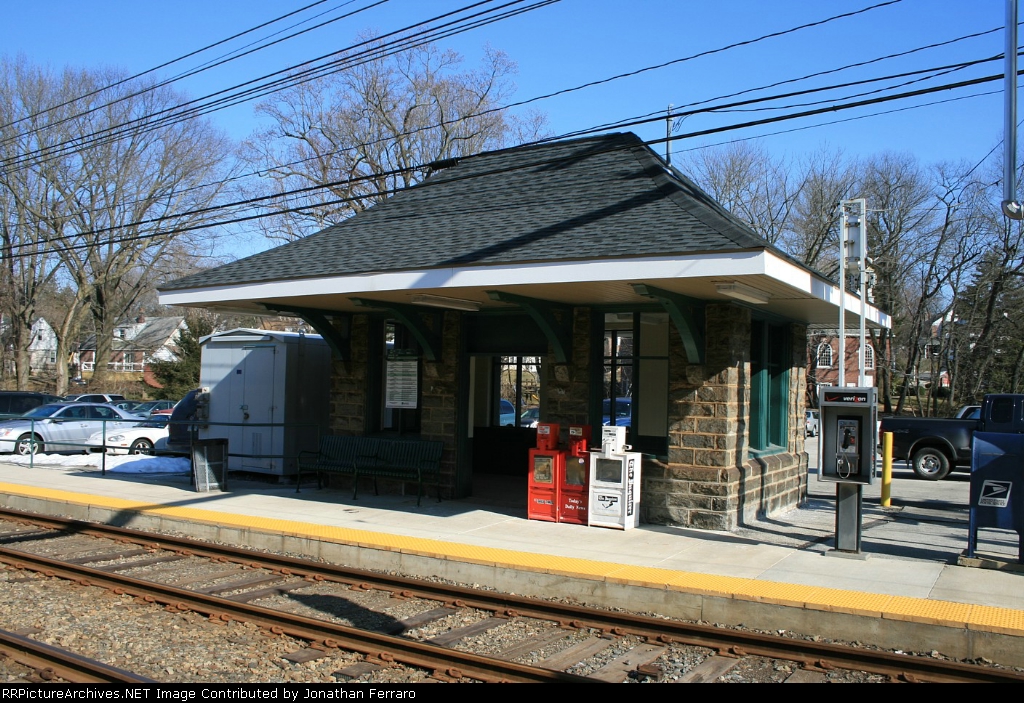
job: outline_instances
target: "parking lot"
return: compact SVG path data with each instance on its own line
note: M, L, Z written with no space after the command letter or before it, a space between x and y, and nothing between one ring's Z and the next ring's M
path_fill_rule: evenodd
M969 511L970 474L959 470L940 482L918 479L903 461L894 463L890 508L881 508L881 478L876 478L874 484L863 487L862 550L866 555L881 558L918 559L954 564L967 547ZM808 438L810 473L808 483L808 499L803 507L743 526L739 533L761 541L822 551L834 549L836 484L817 480L818 455L816 438ZM982 530L979 536L979 553L1016 560L1018 553L1018 539L1015 532L996 530Z

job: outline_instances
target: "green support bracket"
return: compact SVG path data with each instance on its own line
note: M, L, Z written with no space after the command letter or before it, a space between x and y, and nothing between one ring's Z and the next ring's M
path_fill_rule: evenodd
M317 334L321 335L331 350L334 357L340 360L350 359L351 351L350 337L351 329L350 315L346 314L341 317L344 323L345 330L341 332L334 326L326 313L322 310L271 304L263 304L266 309L282 314L298 316L308 324ZM333 313L331 317L337 317Z
M551 344L554 352L556 363L569 363L572 346L572 307L556 303L498 291L485 291L492 300L518 305L536 322ZM562 311L562 321L557 320L554 311Z
M688 359L691 364L700 364L704 362L705 346L704 323L704 302L690 297L645 284L633 284L634 291L639 295L657 300L667 312L675 325L680 336Z
M419 306L360 298L349 298L355 305L362 307L380 309L388 312L411 332L423 350L424 358L429 361L437 361L441 360L443 317L441 311L426 309ZM432 328L426 324L424 316L430 319Z

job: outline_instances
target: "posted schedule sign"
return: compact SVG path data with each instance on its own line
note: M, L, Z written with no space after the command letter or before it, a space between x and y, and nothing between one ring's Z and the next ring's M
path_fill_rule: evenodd
M418 385L418 359L388 359L386 367L386 397L385 402L386 408L395 408L408 409L417 407Z

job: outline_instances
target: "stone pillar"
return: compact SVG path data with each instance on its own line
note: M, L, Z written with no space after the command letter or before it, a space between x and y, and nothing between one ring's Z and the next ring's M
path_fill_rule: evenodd
M689 364L677 335L673 335L670 353L669 462L645 461L641 516L646 522L731 531L744 521L796 506L806 495L807 456L803 449L803 426L805 370L805 327L791 325L793 355L790 361L787 413L789 424L786 447L777 453L749 458L751 310L730 303L706 305L706 345L705 364Z
M557 365L550 350L544 361L543 369L541 417L547 421L560 423L563 443L567 440L568 424L585 424L589 421L588 408L590 383L591 313L590 308L574 308L572 315L572 346L570 363ZM600 433L600 426L593 430Z
M423 360L423 383L420 396L422 405L420 437L424 439L441 440L446 444L442 460L442 473L447 496L452 496L455 491L457 432L458 371L462 314L455 311L444 311L443 316L441 359L432 362Z
M706 351L704 364L690 364L677 332L673 331L670 341L669 376L669 463L645 461L641 516L646 522L725 530L735 528L738 503L739 468L746 453L746 418L748 403L747 363L750 347L750 313L748 309L729 304L711 304L706 307Z
M366 430L368 362L369 324L367 314L353 315L351 322L350 358L346 360L333 359L331 380L330 427L332 433L340 435L362 435Z

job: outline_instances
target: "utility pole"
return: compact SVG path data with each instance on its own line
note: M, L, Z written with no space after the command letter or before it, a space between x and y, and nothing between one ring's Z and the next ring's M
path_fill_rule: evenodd
M1007 0L1006 5L1004 76L1004 167L1002 212L1008 219L1019 220L1024 219L1024 207L1016 198L1016 158L1017 136L1017 56L1018 34L1017 19L1018 15L1017 0Z
M854 199L840 202L840 254L839 258L840 298L839 321L839 387L846 387L845 350L846 326L845 315L846 277L848 268L858 275L860 303L858 366L858 378L857 385L861 387L867 386L866 364L866 316L868 269L866 223L866 199Z
M667 109L666 120L666 140L665 144L666 152L666 161L667 165L671 166L671 146L672 122L673 124L672 115L673 104L669 104Z

